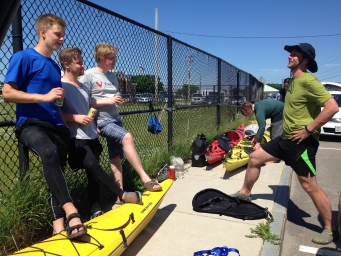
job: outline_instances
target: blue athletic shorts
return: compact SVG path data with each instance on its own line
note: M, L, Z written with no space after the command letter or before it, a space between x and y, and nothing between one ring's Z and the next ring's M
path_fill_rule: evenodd
M97 125L100 131L100 135L104 136L107 140L108 151L110 159L111 159L119 155L122 159L124 155L123 151L122 142L124 136L129 132L123 128L122 125L122 121L106 120L103 121L98 121Z
M300 176L308 177L309 172L311 177L316 175L316 155L319 144L319 142L311 136L310 136L299 144L296 142L289 140L285 140L281 138L283 137L278 137L263 145L261 148L269 154L277 158L284 160L286 165L291 166L296 173Z

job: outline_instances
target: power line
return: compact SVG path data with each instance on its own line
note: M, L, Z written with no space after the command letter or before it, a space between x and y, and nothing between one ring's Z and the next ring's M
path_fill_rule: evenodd
M195 34L180 32L168 31L165 30L162 32L166 32L176 34L181 34L193 36L204 37L226 38L231 39L274 39L293 38L303 38L322 37L328 37L341 36L341 34L337 34L321 35L315 35L297 36L250 36L252 37L246 36L227 36L211 35L207 35Z
M327 70L327 71L317 73L320 74L318 75L329 72L335 69L339 69L340 67L340 65L338 65L338 66Z
M336 77L340 76L341 74L341 73L335 73L331 74L327 76L322 77L322 79L320 77L320 80L326 80Z

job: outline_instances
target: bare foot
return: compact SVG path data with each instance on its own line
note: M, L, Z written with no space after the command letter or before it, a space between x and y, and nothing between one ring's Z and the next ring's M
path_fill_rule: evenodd
M136 192L124 192L123 197L122 195L122 199L121 201L128 203L133 203L137 204L141 202L142 198L142 196L140 192L138 191L134 191Z
M52 235L60 234L63 230L64 232L64 218L60 218L58 219L53 221L53 233Z

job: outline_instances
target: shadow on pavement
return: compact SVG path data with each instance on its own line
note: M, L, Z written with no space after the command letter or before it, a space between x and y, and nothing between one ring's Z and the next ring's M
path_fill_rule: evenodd
M133 242L130 246L126 249L122 255L123 256L137 255L138 253L158 230L177 206L176 204L170 204L160 209L158 209L158 210L151 221L147 226Z
M222 179L228 179L234 176L235 175L239 174L241 172L245 171L245 166L232 171L225 171L224 176L223 175Z
M205 169L206 171L210 171L216 167L220 165L221 165L222 161L218 161L218 162L211 164L207 164Z
M336 246L335 248L325 247L319 248L316 253L316 255L322 255L337 256L341 255L341 251L339 250L340 248L340 242L341 244L340 240L334 242Z
M258 199L271 200L276 200L276 203L284 207L287 207L287 197L283 198L283 200L279 200L281 195L282 195L286 194L284 192L289 190L289 186L285 185L269 185L269 188L271 188L273 192L272 194L252 194L252 199L254 200Z
M315 224L307 223L303 218L310 217L312 216L306 212L302 210L290 199L288 204L288 208L287 221L289 221L299 226L301 226L311 230L318 233L322 232L322 230L321 226L313 225Z

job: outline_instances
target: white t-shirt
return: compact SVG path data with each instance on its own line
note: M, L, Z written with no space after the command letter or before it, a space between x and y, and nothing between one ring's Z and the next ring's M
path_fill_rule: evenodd
M97 71L94 67L85 71L84 75L79 78L80 82L85 84L89 89L91 98L97 100L106 99L114 96L118 91L118 80L115 74L109 71L105 74ZM108 106L105 106L97 108L97 121L110 120L114 119L117 121L121 120L118 109L117 105L112 105Z

